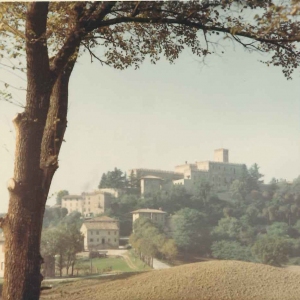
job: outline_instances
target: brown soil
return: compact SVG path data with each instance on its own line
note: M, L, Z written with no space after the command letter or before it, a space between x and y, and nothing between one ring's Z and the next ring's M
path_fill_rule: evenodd
M220 300L269 300L273 299L284 300L295 300L300 299L300 273L295 272L284 269L258 264L234 261L212 261L185 265L168 269L137 274L124 274L111 278L107 278L83 280L67 284L42 293L41 300L63 300L136 300Z

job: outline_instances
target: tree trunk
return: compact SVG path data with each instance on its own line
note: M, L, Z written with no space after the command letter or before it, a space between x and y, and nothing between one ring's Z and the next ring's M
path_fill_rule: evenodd
M26 104L24 112L15 117L14 122L16 133L16 146L14 172L14 178L10 179L8 187L10 197L8 212L5 218L0 220L0 225L3 229L5 240L5 270L2 300L39 300L41 282L43 278L40 273L40 267L43 260L40 254L40 242L44 209L53 175L58 167L58 156L67 124L68 86L70 76L76 60L81 39L81 35L72 35L50 65L46 37L46 32L48 9L49 2L33 2L27 4L25 31L27 70L27 87ZM77 20L81 19L79 14Z
M71 275L73 278L74 273L74 269L75 261L73 261L71 265Z
M14 178L9 181L8 186L10 194L10 201L8 213L2 225L6 240L5 267L5 279L3 289L3 300L35 300L39 299L41 279L40 268L42 261L40 253L40 241L45 205L53 175L58 167L57 160L58 155L65 131L68 99L68 82L74 63L64 74L60 76L53 87L47 121L44 112L39 110L34 113L31 112L31 108L26 108L24 113L18 115L14 121L17 135L16 142L16 156ZM34 97L39 98L41 103L47 96L50 100L50 94L39 94L35 93ZM52 120L57 120L60 116L60 124L58 125ZM62 271L60 266L60 276L62 276ZM58 104L63 101L63 105Z
M16 144L14 178L9 181L8 186L10 197L8 213L2 224L6 241L4 286L3 287L3 300L18 300L39 299L41 279L40 266L42 262L39 249L44 209L47 196L43 188L43 174L40 168L40 153L43 131L47 115L51 90L48 54L44 38L42 37L45 32L48 9L48 3L29 4L28 15L28 23L26 27L27 38L26 43L27 65L27 88L26 107L24 112L16 116L14 123L16 130ZM36 14L41 16L37 19L33 19ZM34 76L39 73L39 78Z

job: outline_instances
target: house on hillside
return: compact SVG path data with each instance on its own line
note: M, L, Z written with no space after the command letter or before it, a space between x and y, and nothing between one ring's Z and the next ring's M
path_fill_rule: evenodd
M119 244L119 223L117 220L104 216L102 217L97 217L89 220L85 220L81 227L80 231L84 236L84 250L89 251L105 249L114 248L118 248Z
M80 195L67 195L62 198L62 203L61 207L65 207L69 213L76 211L80 213L84 216L87 217L99 214L105 213L110 206L111 202L114 197L111 193L98 190L91 193L83 193Z
M139 209L131 212L131 213L133 217L133 224L135 220L141 217L147 218L151 219L154 223L164 226L165 226L166 218L166 214L168 214L160 209L151 209L148 208L144 209Z

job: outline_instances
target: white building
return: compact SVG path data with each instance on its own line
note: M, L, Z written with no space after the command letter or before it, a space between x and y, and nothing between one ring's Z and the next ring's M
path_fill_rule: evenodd
M97 217L89 220L84 221L82 225L80 230L84 237L84 249L89 251L113 248L118 248L119 244L119 222L116 220L105 216L101 217Z
M133 224L138 218L142 217L151 219L154 223L164 226L166 221L166 212L162 211L161 209L157 210L158 209L151 209L148 208L144 209L139 209L131 212L131 213L133 217Z
M105 213L111 204L111 200L115 197L111 193L105 192L99 190L91 193L82 193L82 195L67 195L62 198L62 203L61 207L67 208L69 214L74 211L80 212L84 216L93 216L93 215Z
M230 163L229 160L229 150L221 148L214 151L214 161L201 161L193 163L184 162L186 163L175 167L175 172L169 171L145 169L138 169L128 170L140 179L141 185L141 194L144 195L160 190L169 190L174 185L182 185L188 192L192 194L196 185L201 181L207 181L212 185L215 191L220 192L227 191L233 181L241 177L246 167L246 164Z

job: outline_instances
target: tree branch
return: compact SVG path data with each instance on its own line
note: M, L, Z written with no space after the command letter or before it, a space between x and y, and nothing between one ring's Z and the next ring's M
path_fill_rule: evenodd
M153 18L131 17L119 17L121 18L116 18L99 22L98 26L101 27L119 24L122 23L128 23L133 22L131 23L160 24L165 24L184 25L188 27L208 31L215 31L225 33L232 35L232 30L235 28L228 27L228 28L213 26L207 26L199 22L193 22L189 20L185 19L173 19L157 17ZM243 37L262 42L271 44L276 45L288 51L294 55L298 55L294 51L280 43L288 43L298 41L300 41L300 36L293 38L289 39L283 38L285 39L272 39L260 37L252 33L247 32L243 31L236 31L234 35Z
M92 59L93 57L101 63L101 65L105 65L104 64L109 66L109 64L105 61L101 60L99 57L94 54L88 45L84 43L83 45L88 51L91 57L91 64L93 61Z

